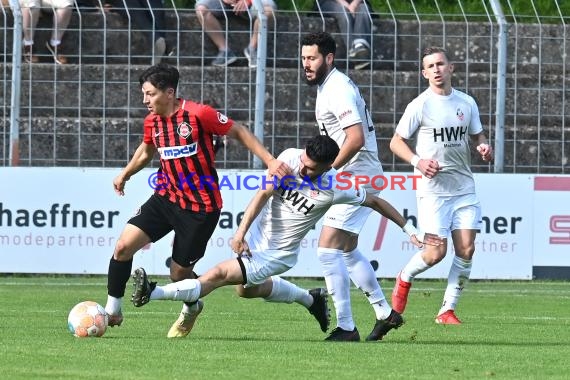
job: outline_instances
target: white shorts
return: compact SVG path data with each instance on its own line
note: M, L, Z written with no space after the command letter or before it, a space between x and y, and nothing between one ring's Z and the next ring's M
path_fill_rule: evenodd
M336 204L331 206L324 216L323 225L346 231L356 235L359 235L368 217L373 210L371 208L358 205L340 204ZM367 194L378 196L380 192L370 188L366 188Z
M21 0L20 4L22 8L39 8L56 9L60 9L68 7L74 7L74 0Z
M298 256L298 252L285 251L281 250L272 250L258 251L251 249L251 257L244 255L240 256L245 269L246 282L245 287L262 284L267 279L274 275L278 275L283 273L290 269L296 264Z
M480 229L481 219L481 206L476 194L466 194L458 196L440 196L420 197L417 199L418 211L418 221L420 228L423 232L433 233L443 237L449 236L451 231L458 229Z

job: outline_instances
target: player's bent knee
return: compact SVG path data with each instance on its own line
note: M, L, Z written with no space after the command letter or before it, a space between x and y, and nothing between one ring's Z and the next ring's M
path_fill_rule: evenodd
M127 243L126 245L124 240L119 239L116 244L115 249L113 255L114 259L118 261L127 261L133 258L134 254L134 253Z
M242 285L236 285L235 288L237 295L242 298L255 298L260 297L260 290L258 286L249 287L245 287Z
M244 298L249 298L248 296L249 294L246 288L242 285L236 285L235 288L236 293L239 297Z
M170 261L170 279L174 282L183 280L196 278L195 274L193 270L195 265L187 266L183 266L178 264L174 259Z

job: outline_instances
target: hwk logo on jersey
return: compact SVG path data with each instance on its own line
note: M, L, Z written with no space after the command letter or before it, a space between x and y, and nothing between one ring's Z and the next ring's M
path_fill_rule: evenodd
M460 108L457 108L456 112L457 118L461 121L465 120L464 119L464 114L461 110Z
M286 189L280 186L281 192L281 201L289 207L287 204L288 201L292 207L296 207L297 211L307 216L311 210L315 207L315 203L309 203L307 198L306 198L300 193L291 189Z
M186 138L191 135L192 131L192 129L191 125L186 122L182 122L184 123L179 124L177 128L177 132L181 137Z
M225 124L227 123L229 119L228 118L226 115L219 112L217 114L218 119L220 123Z

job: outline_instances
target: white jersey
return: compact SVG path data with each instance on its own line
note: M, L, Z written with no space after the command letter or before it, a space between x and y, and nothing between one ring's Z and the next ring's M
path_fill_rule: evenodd
M304 150L298 149L287 149L277 158L292 167L292 180L287 182L287 186L280 186L274 190L273 194L252 224L248 241L251 249L266 251L267 250L279 250L293 252L298 252L301 241L325 213L331 205L343 203L359 205L364 202L367 192L363 189L358 190L352 185L348 190L343 186L338 186L335 180L337 173L336 169L331 169L315 180L309 181L299 176L300 157Z
M356 174L373 176L383 174L383 170L378 157L378 150L374 126L370 114L358 88L348 76L333 68L322 84L318 86L315 113L321 135L327 135L336 141L339 147L343 145L346 135L343 129L358 123L362 125L365 141L364 145L356 155L339 170Z
M453 89L450 95L438 95L428 88L408 105L396 128L396 133L408 140L417 132L416 154L423 159L433 159L437 160L441 169L437 175L431 179L424 177L419 181L416 193L417 197L431 195L459 195L475 193L475 184L470 167L471 161L471 154L469 144L469 136L481 133L483 129L481 124L478 107L472 97L460 91ZM420 171L416 169L415 174L421 175Z

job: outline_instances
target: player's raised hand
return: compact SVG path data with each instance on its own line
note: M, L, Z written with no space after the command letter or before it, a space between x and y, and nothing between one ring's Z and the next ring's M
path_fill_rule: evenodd
M481 156L482 159L487 162L492 160L493 156L493 150L491 146L485 143L483 143L477 146L477 150Z
M270 176L274 176L278 178L280 180L284 177L288 175L291 175L292 172L290 167L285 163L279 160L275 159L274 159L269 162L268 167L268 173Z

